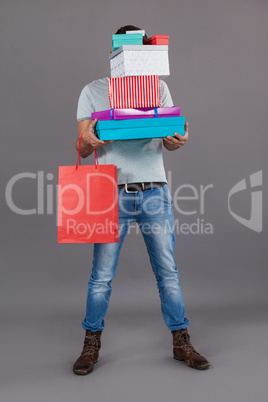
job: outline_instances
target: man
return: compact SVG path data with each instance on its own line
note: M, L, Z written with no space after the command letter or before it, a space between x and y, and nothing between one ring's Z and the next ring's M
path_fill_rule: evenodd
M150 139L115 141L102 141L97 138L93 130L98 120L91 121L91 112L110 109L108 94L108 77L94 81L83 88L78 103L77 117L78 123L78 137L75 148L79 149L79 140L82 134L81 145L81 156L87 158L96 147L99 164L113 164L117 166L118 176L119 234L119 242L106 244L100 243L94 244L94 252L92 272L88 285L86 314L81 326L86 330L82 353L73 366L73 373L83 375L91 373L94 365L97 362L101 345L101 333L104 328L104 317L108 309L111 292L111 282L115 275L121 247L131 222L136 221L139 226L146 244L152 268L156 279L160 297L162 314L166 324L173 336L173 349L174 359L183 360L192 368L200 369L209 368L209 362L194 349L190 342L190 337L187 330L189 319L185 317L185 310L180 289L179 274L175 265L173 252L175 243L174 222L172 199L168 189L162 156L162 143L170 151L179 149L188 140L188 122L185 126L185 137L175 133L176 138L172 137ZM161 95L163 107L173 107L173 102L167 86L161 79ZM119 29L115 34L122 34L129 30L140 30L134 26L126 26Z

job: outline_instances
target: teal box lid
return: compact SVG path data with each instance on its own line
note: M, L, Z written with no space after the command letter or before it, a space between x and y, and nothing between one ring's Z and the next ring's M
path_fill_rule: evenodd
M185 118L183 115L178 117L173 117L148 119L144 118L140 119L113 120L105 121L98 121L96 125L96 132L100 140L120 140L135 139L156 138L170 136L175 136L174 132L176 132L183 136L185 135Z
M112 47L113 51L123 45L143 45L143 34L141 33L136 33L134 34L117 34L112 36Z

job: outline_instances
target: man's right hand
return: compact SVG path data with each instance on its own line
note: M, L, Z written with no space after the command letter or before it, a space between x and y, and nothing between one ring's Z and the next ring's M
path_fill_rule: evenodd
M81 150L80 148L81 157L85 158L86 157L90 155L94 150L94 148L98 148L114 141L103 141L97 138L95 134L95 127L97 123L98 119L93 120L95 121L89 120L83 120L78 123L78 138L75 143L77 151L79 148L79 140L82 134L83 134L81 142Z
M95 134L95 127L97 123L98 119L96 118L94 121L90 120L90 124L89 124L87 129L83 132L83 135L82 140L84 140L84 142L91 145L95 148L101 147L106 144L111 142L113 141L103 141L97 138L97 137Z

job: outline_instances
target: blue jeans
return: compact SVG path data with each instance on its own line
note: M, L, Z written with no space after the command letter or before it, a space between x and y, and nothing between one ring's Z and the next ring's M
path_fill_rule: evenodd
M171 331L186 328L189 324L189 319L185 317L185 310L180 287L178 270L175 265L173 252L175 244L173 201L166 183L163 187L151 189L134 193L126 193L124 189L118 189L119 221L119 243L94 243L94 251L92 273L88 283L88 288L86 310L86 315L81 325L84 329L93 332L105 329L104 318L107 312L112 289L111 284L115 275L121 248L130 225L134 220L138 224L144 239L158 287L161 304L162 315L167 326Z

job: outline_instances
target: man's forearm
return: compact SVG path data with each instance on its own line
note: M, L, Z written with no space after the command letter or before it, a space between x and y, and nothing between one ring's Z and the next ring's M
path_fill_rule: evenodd
M94 152L94 148L91 144L84 141L82 136L80 150L80 154L82 158L86 158L87 157ZM79 143L80 139L77 139L75 145L78 152L79 149Z
M106 141L101 141L95 134L95 127L97 123L97 118L93 121L89 119L79 121L78 126L78 138L75 143L76 149L79 150L79 141L82 134L81 145L81 157L85 158L94 152L94 148L98 148L103 146L112 142L114 142L110 140Z
M92 121L88 119L89 120L84 120L79 122L78 125L78 138L75 143L75 145L78 152L79 148L79 142L82 134L81 145L81 158L85 158L90 155L94 151L94 147L92 146L88 137L89 137L90 127L92 123Z

